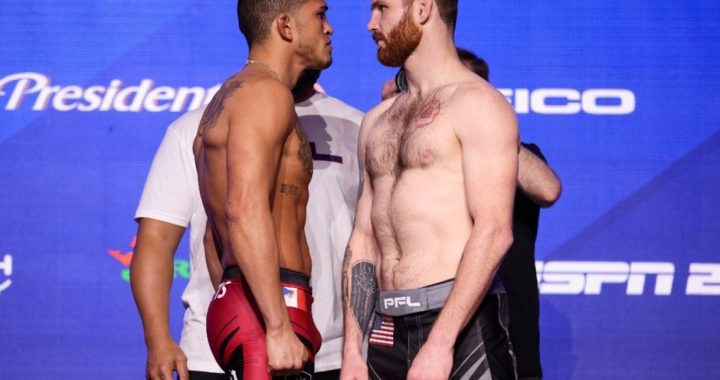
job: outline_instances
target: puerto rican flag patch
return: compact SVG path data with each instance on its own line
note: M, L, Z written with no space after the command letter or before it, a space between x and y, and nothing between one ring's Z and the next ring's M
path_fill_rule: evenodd
M376 314L374 321L372 330L369 339L369 344L380 346L393 347L394 327L393 317L391 316Z
M287 307L297 308L299 307L298 296L298 289L296 288L283 286L282 289L285 302Z

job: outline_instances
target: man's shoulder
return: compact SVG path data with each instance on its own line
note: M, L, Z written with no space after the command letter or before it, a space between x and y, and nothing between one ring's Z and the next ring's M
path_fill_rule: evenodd
M478 77L478 80L474 80L460 83L454 86L447 94L447 106L452 109L462 110L462 112L454 114L469 117L476 117L479 115L501 114L514 115L512 107L505 96L489 83Z
M220 97L224 103L223 108L228 111L233 112L246 112L248 107L253 107L260 106L264 109L283 109L292 108L294 101L290 89L277 79L270 77L260 77L246 74L239 72L226 80L214 98L214 101Z
M448 89L447 94L449 101L462 103L467 102L472 102L476 103L481 102L496 101L501 98L505 98L492 85L481 78L477 77L476 79L461 82L454 85Z
M382 101L365 114L363 121L363 126L375 124L380 117L386 112L387 112L390 108L395 102L402 94L399 94L387 99Z

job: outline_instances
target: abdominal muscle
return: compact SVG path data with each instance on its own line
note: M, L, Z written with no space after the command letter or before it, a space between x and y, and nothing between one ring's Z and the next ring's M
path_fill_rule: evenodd
M375 194L379 195L373 210L373 223L375 227L376 237L381 248L381 290L401 290L418 288L454 278L472 228L472 221L467 209L461 173L454 174L445 170L421 169L411 169L404 171L394 184L391 178L385 181L375 181L376 189Z

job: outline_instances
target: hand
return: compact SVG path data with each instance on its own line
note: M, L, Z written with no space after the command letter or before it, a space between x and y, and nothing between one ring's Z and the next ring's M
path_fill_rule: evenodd
M167 339L157 344L148 345L148 353L146 367L146 379L151 380L173 380L173 372L177 372L180 380L189 380L189 375L187 365L187 359L184 353L175 343L172 339Z
M416 356L413 361L407 376L408 380L441 380L449 379L453 364L453 347L447 348L425 343Z
M287 376L296 374L304 367L304 363L308 361L308 352L306 348L298 338L290 327L273 330L266 331L266 349L268 360L268 366L272 375L277 376Z
M367 365L365 361L360 354L344 354L343 357L340 376L340 380L368 380L368 370Z
M395 83L395 78L387 80L384 84L383 84L381 92L381 99L384 100L388 99L394 96L399 93L399 91Z

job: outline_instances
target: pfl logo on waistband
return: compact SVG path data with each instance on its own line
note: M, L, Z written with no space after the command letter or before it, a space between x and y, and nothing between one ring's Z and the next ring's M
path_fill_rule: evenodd
M401 296L399 297L391 297L383 299L383 304L385 309L392 307L397 308L401 306L405 305L409 307L420 307L422 303L418 302L413 302L410 296Z
M3 279L3 277L8 277L12 275L13 269L13 260L11 255L5 254L0 262L0 294L7 289L12 285L12 281L8 278Z

